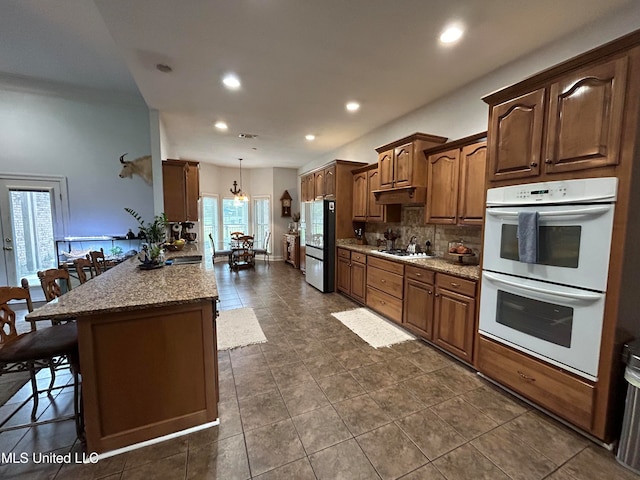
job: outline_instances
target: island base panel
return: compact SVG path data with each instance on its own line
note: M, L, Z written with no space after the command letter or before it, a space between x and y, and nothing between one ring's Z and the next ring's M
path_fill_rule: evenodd
M106 452L217 420L217 354L216 350L213 306L211 300L180 305L78 318L78 328L87 448L91 452Z

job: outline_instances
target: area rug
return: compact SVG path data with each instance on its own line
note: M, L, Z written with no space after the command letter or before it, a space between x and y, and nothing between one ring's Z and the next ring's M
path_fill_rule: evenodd
M416 337L395 326L390 322L366 308L359 308L331 314L370 345L375 348L387 347L399 343L415 339Z
M253 344L265 343L267 340L261 328L252 308L242 308L238 309L221 311L217 321L217 340L218 350L221 351Z

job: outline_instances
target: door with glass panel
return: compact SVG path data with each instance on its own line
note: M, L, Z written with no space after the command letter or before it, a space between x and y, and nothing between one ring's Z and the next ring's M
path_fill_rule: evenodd
M54 239L64 236L64 226L66 195L64 180L54 178L48 179L17 177L0 177L0 229L2 236L3 254L0 258L0 284L20 286L21 279L26 277L31 287L31 293L34 300L44 300L37 275L38 271L57 267L58 263Z

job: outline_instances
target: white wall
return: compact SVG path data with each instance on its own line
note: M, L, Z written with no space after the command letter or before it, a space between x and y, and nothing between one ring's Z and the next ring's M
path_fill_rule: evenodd
M337 158L372 163L378 161L375 148L416 132L421 132L444 136L454 140L487 130L488 116L488 107L482 100L483 96L507 86L518 82L538 72L607 42L640 28L640 2L633 2L627 9L599 20L595 24L581 30L563 39L492 72L484 77L438 100L419 108L405 116L391 122L336 150L311 161L299 169L299 173L304 173Z
M243 167L242 172L243 178L242 185L244 192L250 197L260 195L267 195L271 198L272 212L272 254L274 258L282 258L282 236L287 230L290 219L281 217L281 207L280 198L286 189L294 199L294 206L297 201L297 185L298 181L297 170L285 168L268 168L248 169ZM220 199L233 196L230 192L234 179L240 185L239 168L233 168L216 166L206 163L200 163L200 188L201 194L219 195ZM250 221L253 214L250 209Z
M128 160L150 153L150 126L148 109L139 97L108 96L85 90L70 91L60 86L35 82L15 77L1 77L0 83L0 173L64 175L68 183L70 220L66 234L76 236L105 234L110 235L125 235L128 229L136 226L135 220L123 210L126 206L138 211L148 222L153 216L153 189L140 178L122 179L118 176L121 166L117 158L126 152Z

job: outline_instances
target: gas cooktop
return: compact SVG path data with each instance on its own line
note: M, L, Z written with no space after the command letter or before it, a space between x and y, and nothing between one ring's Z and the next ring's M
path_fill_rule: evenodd
M400 249L395 249L391 250L379 250L378 253L385 255L391 256L395 256L411 258L434 258L436 255L428 255L425 253L411 253L406 250Z

